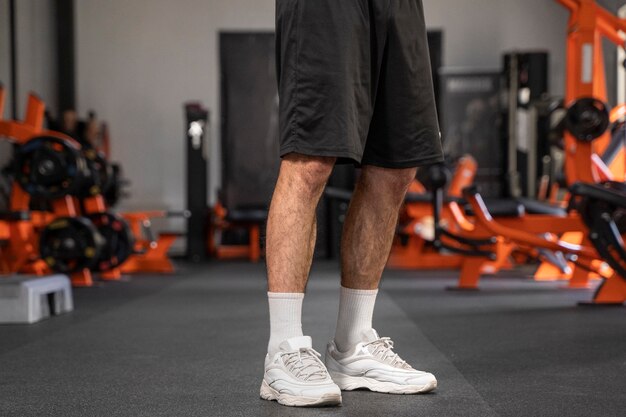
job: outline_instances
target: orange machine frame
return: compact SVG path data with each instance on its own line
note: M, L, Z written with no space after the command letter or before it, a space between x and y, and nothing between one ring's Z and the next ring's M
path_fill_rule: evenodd
M626 19L618 18L600 6L596 4L595 0L555 0L559 3L569 9L571 13L568 25L567 50L567 71L565 101L567 105L580 97L593 97L606 102L607 94L602 40L607 39L617 46L623 48L626 44L619 32L626 32ZM565 149L566 153L565 172L568 185L580 182L596 183L601 179L598 170L588 163L595 154L602 154L606 149L610 141L610 132L605 133L602 137L592 143L579 141L574 138L570 133L565 132ZM624 182L624 172L620 173L613 179ZM619 158L626 158L626 153L622 152Z
M120 267L122 273L132 274L141 273L154 273L169 274L175 272L174 266L168 255L168 251L179 235L174 233L160 233L156 240L151 237L146 235L145 229L150 229L152 218L165 218L168 214L164 211L146 211L142 212L129 212L121 214L129 224L135 238L135 253L125 262Z

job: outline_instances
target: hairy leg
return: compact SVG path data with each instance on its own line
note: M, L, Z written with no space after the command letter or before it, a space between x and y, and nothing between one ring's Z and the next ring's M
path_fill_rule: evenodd
M279 293L304 293L312 261L316 235L316 209L321 195L335 163L335 158L314 157L297 154L289 154L282 160L278 179L270 207L267 229L266 252L269 291Z
M377 288L390 251L397 222L399 210L409 185L416 175L416 168L400 169L392 169L370 166L364 166L358 182L347 215L344 226L341 246L342 260L342 286L346 288L368 290L372 290Z

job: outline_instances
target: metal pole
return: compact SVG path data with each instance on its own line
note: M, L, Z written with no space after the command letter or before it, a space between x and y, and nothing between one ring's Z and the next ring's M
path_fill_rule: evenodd
M16 33L16 0L9 0L9 37L10 47L9 45L10 53L10 69L11 73L10 80L11 108L11 118L16 121L17 117L17 49L16 42L17 44Z

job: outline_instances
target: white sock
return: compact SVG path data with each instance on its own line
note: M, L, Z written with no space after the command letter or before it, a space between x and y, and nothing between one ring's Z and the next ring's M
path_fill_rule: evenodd
M372 328L372 320L374 307L378 290L363 290L346 288L341 286L339 313L337 325L334 341L338 349L343 352L350 350L353 346L361 341L361 335L363 331Z
M284 293L268 292L270 323L270 337L268 345L268 352L271 357L279 351L279 345L284 341L293 337L303 336L301 319L302 313L302 305L304 297L304 293Z

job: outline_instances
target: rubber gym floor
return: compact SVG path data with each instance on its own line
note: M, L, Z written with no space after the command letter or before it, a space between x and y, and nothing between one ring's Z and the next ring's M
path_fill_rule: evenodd
M589 298L592 290L562 290L562 283L535 283L520 275L484 279L481 292L463 293L443 290L454 281L454 273L386 271L375 313L375 328L395 340L397 351L417 368L434 371L440 382L435 393L417 396L394 396L362 391L343 393L344 404L341 408L293 409L258 399L268 328L263 264L227 263L201 265L180 265L177 276L145 276L88 289L74 289L76 311L32 325L0 326L0 416L431 416L622 416L626 414L626 309L622 307L576 307L576 301ZM321 352L334 330L338 304L338 270L335 263L319 262L314 266L304 306L304 331L314 337L315 348Z

